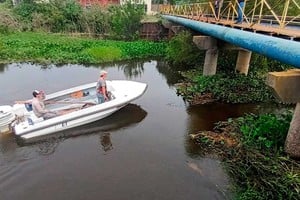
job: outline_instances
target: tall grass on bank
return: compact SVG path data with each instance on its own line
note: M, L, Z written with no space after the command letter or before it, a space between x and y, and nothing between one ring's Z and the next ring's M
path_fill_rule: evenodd
M165 56L165 43L157 43L146 41L138 41L130 42L106 40L101 40L85 38L72 37L50 34L40 33L24 32L22 33L0 34L0 62L4 63L25 61L45 63L86 63L93 64L116 61L133 59Z
M277 114L269 113L259 115L249 114L236 119L230 119L224 122L218 122L214 129L214 133L202 131L194 137L196 143L201 146L207 154L216 154L220 156L232 181L233 199L238 200L262 200L279 199L298 200L300 196L300 162L292 159L285 154L283 150L285 140L289 127L292 116L292 111L288 110Z
M289 111L279 114L263 114L258 116L253 114L237 119L237 126L241 134L241 140L243 144L233 153L229 153L225 161L228 171L235 182L237 194L236 199L246 200L259 199L265 200L268 199L300 199L300 161L293 160L284 154L283 149L285 140L293 113Z
M138 4L128 1L124 4L120 5L114 5L110 4L106 6L102 6L94 4L87 8L80 5L78 0L67 0L63 1L59 0L40 1L32 0L23 0L13 7L10 0L5 3L0 2L0 33L3 32L1 29L9 29L21 31L40 31L56 33L86 33L90 35L101 35L114 40L125 40L130 41L138 39L142 20L145 14L144 5Z

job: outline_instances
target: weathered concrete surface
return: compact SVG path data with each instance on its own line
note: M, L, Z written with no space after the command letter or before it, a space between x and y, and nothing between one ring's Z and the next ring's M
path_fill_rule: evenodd
M300 69L294 69L289 71L279 72L271 72L268 74L267 83L273 90L275 94L282 102L287 103L297 103L294 113L292 121L291 120L289 131L285 143L285 149L286 153L290 155L291 157L300 158Z
M183 26L173 23L169 21L163 20L162 23L163 27L168 29L169 30L168 37L171 38L175 35L179 33L184 30L187 30L187 28Z
M215 38L208 36L194 36L193 39L193 41L197 47L201 50L206 50L205 58L204 62L203 73L204 76L211 75L215 75L216 73L218 57L218 52L217 41Z
M249 66L251 58L252 53L251 51L243 50L239 50L238 56L236 64L236 69L235 67L236 72L247 75L248 74Z
M289 132L288 133L285 143L285 150L287 154L294 158L300 158L300 103L297 103L292 120L290 124Z
M205 60L204 64L203 75L212 75L216 74L217 65L218 59L218 52L220 49L225 50L239 50L239 52L236 64L236 68L235 70L240 73L247 75L248 73L249 66L252 53L252 52L230 44L212 37L210 36L198 35L200 36L193 36L193 41L196 46L201 50L206 50Z
M163 19L162 24L165 28L171 29L172 25L173 26L177 24L171 22L171 21L164 20Z
M187 29L183 26L172 26L171 29L175 34L177 34Z
M206 50L210 49L217 48L217 40L214 38L210 36L206 36L200 35L202 36L193 36L193 41L196 46L201 50Z
M218 49L209 49L206 51L204 65L203 70L203 74L204 76L215 75L216 73L217 66L218 54Z
M296 103L300 102L300 70L296 69L292 69L294 70L290 70L282 72L269 72L267 79L267 85L269 85L272 89L277 98L284 103Z
M236 46L226 42L222 41L210 36L202 35L196 35L198 36L193 36L193 41L196 46L201 50L206 50L210 49L215 48L217 47L218 49L227 50L243 50L243 48Z

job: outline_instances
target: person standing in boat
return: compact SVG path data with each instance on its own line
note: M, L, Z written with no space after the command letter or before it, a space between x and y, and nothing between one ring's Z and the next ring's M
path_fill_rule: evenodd
M45 96L44 92L38 90L34 90L32 94L33 94L33 98L31 102L32 103L32 107L34 114L38 117L43 117L44 120L52 118L58 116L58 113L53 111L50 111L45 108L44 102Z
M106 84L107 72L103 70L100 72L100 76L97 83L96 88L96 93L98 100L98 102L99 104L104 103L104 102L109 100L108 95Z

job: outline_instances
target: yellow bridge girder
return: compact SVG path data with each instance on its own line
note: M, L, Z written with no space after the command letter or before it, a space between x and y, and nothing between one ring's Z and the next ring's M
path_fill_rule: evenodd
M298 0L278 0L283 2L279 5L274 3L274 0L245 0L245 5L243 9L243 17L244 21L250 28L254 25L265 24L277 24L279 28L284 29L288 25L293 25L300 26L300 4ZM175 5L160 5L159 10L161 14L167 14L171 15L184 16L196 20L200 18L207 17L212 17L216 20L224 19L223 20L233 21L237 15L238 7L238 0L234 0L224 1L216 13L215 7L213 1L209 1L206 3L198 3Z

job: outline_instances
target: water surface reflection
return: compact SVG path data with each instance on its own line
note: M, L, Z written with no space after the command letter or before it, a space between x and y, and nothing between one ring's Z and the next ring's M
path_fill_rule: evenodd
M57 146L67 138L70 137L83 136L87 136L90 134L95 134L99 135L100 140L100 144L105 152L112 149L112 142L110 136L110 131L115 131L119 129L123 129L131 127L140 122L147 116L147 112L139 106L135 104L129 104L122 108L117 112L108 117L98 121L84 125L50 135L39 137L29 140L24 141L22 140L17 140L20 146L25 145L31 145L36 144L34 145L38 147L38 151L42 154L49 154L54 153Z
M147 199L169 200L174 199L226 199L228 180L218 160L205 157L191 155L186 145L188 134L191 130L210 127L214 119L205 121L205 117L209 119L210 113L203 107L199 110L187 107L182 98L178 96L173 85L179 76L162 62L150 61L125 63L120 64L84 66L80 65L44 66L24 63L5 65L0 75L1 104L12 104L15 100L19 100L31 98L32 89L43 89L47 93L55 92L63 89L97 80L101 68L107 70L109 80L125 79L148 83L148 89L143 96L109 117L90 124L59 133L42 141L38 141L28 144L18 145L12 135L0 137L0 200L29 199L33 200L88 199L130 199L134 200ZM214 116L224 115L221 107L215 111Z

